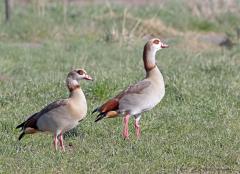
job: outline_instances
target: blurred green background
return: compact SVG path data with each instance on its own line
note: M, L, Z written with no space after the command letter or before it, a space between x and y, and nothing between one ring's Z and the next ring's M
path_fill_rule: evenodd
M0 156L0 173L180 173L238 173L240 160L240 55L239 41L240 33L240 0L198 0L194 1L180 0L154 0L150 2L146 0L120 0L116 1L78 0L9 0L9 18L6 20L5 1L0 4ZM141 119L142 135L141 140L136 140L133 127L133 118L130 124L130 141L124 141L121 136L122 126L122 118L104 120L98 123L94 123L95 116L90 114L94 108L129 85L145 77L142 60L143 47L147 40L153 37L158 37L171 47L160 51L157 55L157 63L164 77L166 85L166 94L163 100L152 110L144 114ZM17 124L21 122L28 116L55 100L68 97L68 92L65 86L65 79L68 72L73 68L83 67L96 80L91 83L85 82L81 83L88 102L88 114L85 120L75 129L65 135L66 153L54 152L52 145L52 135L40 134L26 136L20 143L17 139L19 133L15 128Z

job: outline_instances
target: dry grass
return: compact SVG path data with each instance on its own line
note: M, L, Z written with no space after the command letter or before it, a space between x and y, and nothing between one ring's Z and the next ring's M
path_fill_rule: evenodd
M139 27L137 32L140 37L144 36L148 34L150 34L154 36L158 36L162 38L180 36L184 35L183 34L183 33L171 27L166 25L161 19L157 18L153 18L151 19L147 19L142 21L141 25Z
M199 37L203 36L201 35L205 35L209 34L205 32L205 33L194 32L188 31L190 32L185 32L183 38L182 36L182 41L177 44L177 47L184 50L188 50L194 52L201 52L205 51L207 52L211 50L214 51L219 51L220 49L220 47L211 43L205 42L200 40ZM215 32L214 34L216 34Z
M184 2L189 8L192 12L192 14L197 16L200 17L210 18L212 19L216 17L216 15L227 13L229 12L239 14L240 12L239 6L240 4L238 0L208 0L194 1L184 0Z
M177 30L169 26L168 26L159 18L154 17L150 19L144 19L134 16L126 7L125 9L121 15L118 14L114 12L114 11L109 4L108 6L110 10L105 14L101 16L97 16L95 19L99 21L103 21L111 19L111 20L115 22L115 25L113 25L111 30L109 34L111 35L109 36L112 40L117 41L121 40L128 41L134 38L143 38L148 39L153 37L157 37L166 38L178 36L183 36L183 32ZM116 21L120 22L121 28L117 27Z

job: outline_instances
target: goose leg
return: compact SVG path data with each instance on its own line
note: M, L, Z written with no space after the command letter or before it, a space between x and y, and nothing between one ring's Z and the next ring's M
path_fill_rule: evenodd
M139 123L141 116L142 115L138 115L136 116L135 117L135 121L134 125L137 138L139 139L141 134L140 124Z
M65 152L65 148L63 142L63 136L62 131L61 131L58 137L60 145L61 148L63 152Z
M54 133L54 141L53 142L54 148L57 152L58 141L58 137L57 139L58 136L57 133Z
M125 115L123 122L123 128L124 126L123 131L123 138L125 139L129 139L128 126L128 124L130 116L128 113L127 115Z

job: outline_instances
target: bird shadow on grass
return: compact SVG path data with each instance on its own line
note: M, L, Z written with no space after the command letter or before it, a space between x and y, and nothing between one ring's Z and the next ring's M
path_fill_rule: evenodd
M65 138L63 139L67 139L75 137L79 139L80 141L84 141L83 140L85 137L85 133L83 132L81 132L76 128L73 129L64 133L63 137Z

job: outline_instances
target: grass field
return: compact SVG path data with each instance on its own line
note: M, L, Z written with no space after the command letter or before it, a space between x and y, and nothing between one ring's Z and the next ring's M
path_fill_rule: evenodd
M224 32L234 37L234 30L240 18L233 13L229 14L220 14L210 21L205 18L195 17L188 11L174 1L161 10L156 6L139 6L130 8L123 5L103 4L78 6L70 4L64 18L61 2L52 1L46 7L44 15L37 13L34 4L16 6L10 22L5 24L2 19L0 31L0 173L198 173L202 172L223 173L236 173L240 171L240 50L239 43L232 50L225 50L223 54L220 48L209 45L208 50L187 40L183 37L191 32ZM159 67L163 74L166 85L166 95L159 105L143 115L141 120L142 136L140 140L136 140L133 127L133 118L130 123L130 140L126 141L121 138L122 124L122 118L105 120L98 123L94 123L95 116L90 114L95 107L127 86L143 78L144 74L142 59L142 51L146 40L140 38L146 34L155 33L163 37L171 48L159 51L157 58ZM54 152L52 144L52 136L44 134L27 135L21 142L17 140L19 133L15 128L17 124L22 122L26 117L54 100L69 97L65 83L66 74L73 68L83 67L94 78L95 82L82 82L81 85L86 95L88 103L88 114L85 120L75 129L65 135L66 153ZM154 27L145 27L144 22L154 17L163 21L164 26L172 27L176 33L180 32L184 34L172 36L171 32L156 31ZM3 4L0 9L3 20ZM171 11L173 6L175 11Z

